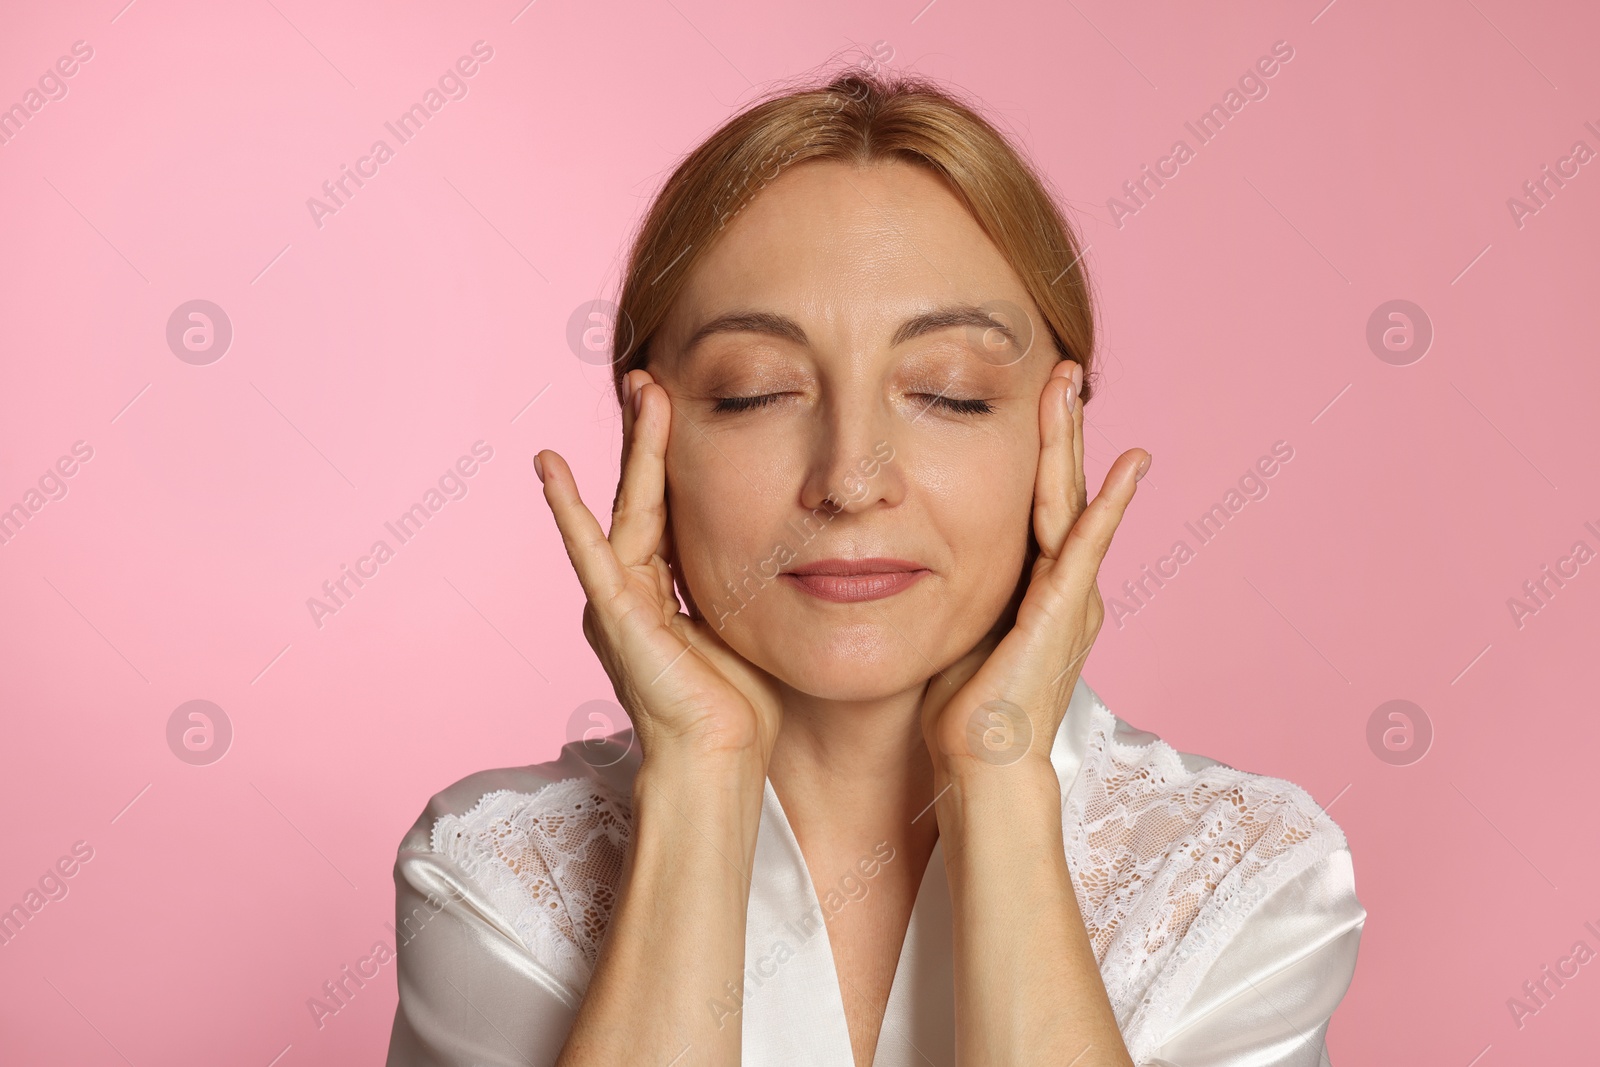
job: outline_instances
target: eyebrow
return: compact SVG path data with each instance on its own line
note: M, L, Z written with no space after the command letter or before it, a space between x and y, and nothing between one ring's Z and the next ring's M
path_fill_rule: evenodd
M968 326L984 330L995 329L1001 331L1011 345L1021 347L1021 342L1012 328L983 308L974 304L947 305L914 315L902 322L893 335L891 346L897 346L922 335L953 326ZM738 311L717 316L695 330L683 347L682 352L686 357L705 339L717 333L755 332L809 346L810 342L803 328L793 318L771 311Z

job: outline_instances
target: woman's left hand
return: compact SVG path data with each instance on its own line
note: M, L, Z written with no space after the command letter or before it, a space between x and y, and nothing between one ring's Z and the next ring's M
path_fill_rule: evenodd
M1013 625L1002 637L995 631L954 665L929 680L922 705L922 730L937 767L949 771L973 763L1010 765L1031 754L1047 758L1084 663L1104 619L1104 606L1097 585L1098 568L1151 457L1145 449L1129 449L1114 462L1095 500L1086 504L1080 365L1065 359L1054 368L1040 399L1041 446L1033 502L1033 529L1040 550Z

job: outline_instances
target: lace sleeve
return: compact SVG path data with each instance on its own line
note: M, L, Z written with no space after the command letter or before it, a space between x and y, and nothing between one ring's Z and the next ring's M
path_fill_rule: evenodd
M432 847L474 878L516 930L529 952L579 989L587 985L613 909L632 823L628 806L591 779L575 778L550 783L532 794L501 790L484 795L467 813L439 817L432 831Z
M629 831L628 809L597 781L531 779L521 768L480 773L437 795L401 843L395 867L398 998L386 1062L389 1067L549 1067L556 1062L578 1012L609 913ZM499 788L532 781L532 790Z
M1173 1022L1149 1067L1321 1067L1329 1062L1325 1041L1328 1026L1352 979L1366 913L1355 897L1351 854L1339 849L1287 882L1254 909L1204 977L1198 989Z
M1135 1063L1145 1063L1156 1051L1227 945L1240 935L1247 918L1271 893L1345 845L1343 832L1300 787L1286 781L1255 775L1218 763L1192 771L1165 741L1126 745L1115 738L1116 719L1100 705L1096 712L1083 769L1063 803L1067 853L1081 910L1120 1029Z

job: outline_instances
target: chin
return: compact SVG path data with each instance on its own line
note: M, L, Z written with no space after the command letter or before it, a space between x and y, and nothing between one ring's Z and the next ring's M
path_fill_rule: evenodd
M928 675L907 660L897 665L893 673L853 665L843 666L837 664L824 666L779 664L771 673L783 683L798 692L817 699L845 703L878 701L924 685Z
M908 635L904 638L883 623L863 623L857 626L814 630L809 627L797 629L791 621L775 620L753 647L740 652L785 685L815 698L839 701L864 701L882 699L924 684L933 671L929 664L940 662L944 650L930 646L919 650L906 643L911 636L903 620L896 623Z

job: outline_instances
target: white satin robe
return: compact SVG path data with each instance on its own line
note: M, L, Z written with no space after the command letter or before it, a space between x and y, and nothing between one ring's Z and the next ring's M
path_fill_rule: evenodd
M1353 976L1365 911L1355 894L1352 859L1341 830L1299 787L1182 752L1116 718L1080 679L1050 754L1062 786L1069 867L1124 1039L1139 1067L1318 1067L1329 1062L1324 1043L1327 1024ZM435 795L400 845L395 868L399 997L387 1067L547 1067L555 1062L579 1006L599 939L593 895L548 877L532 892L502 859L554 854L544 834L555 798L594 786L591 809L624 824L640 752L626 729L599 748L571 743L550 763L475 773ZM853 1056L826 928L804 940L795 936L797 918L819 914L819 897L770 779L765 788L747 919L747 967L785 940L795 952L768 977L747 978L740 1020L745 1067L852 1067ZM877 1044L874 1067L954 1067L951 903L941 846L935 845L915 900ZM1088 890L1083 867L1098 872Z

